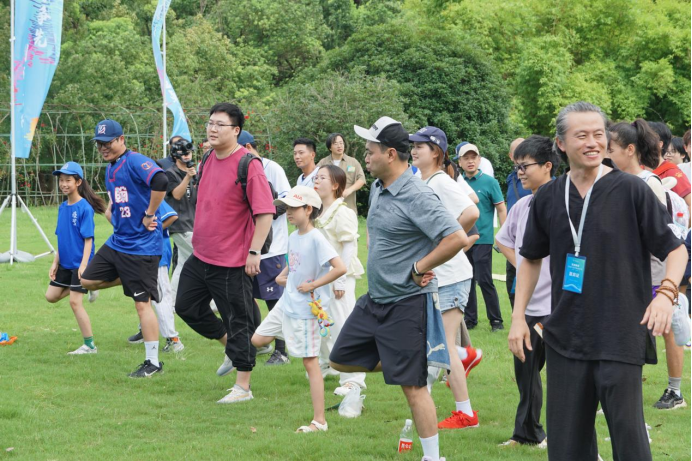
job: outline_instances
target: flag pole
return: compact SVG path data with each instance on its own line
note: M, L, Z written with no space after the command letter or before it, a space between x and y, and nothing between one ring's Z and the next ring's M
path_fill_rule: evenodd
M167 117L166 94L166 78L167 74L166 65L166 22L167 10L164 2L162 31L163 41L162 53L163 63L163 77L161 81L162 85L163 101L163 145L162 158L167 158L167 151L166 147L168 143L167 128Z
M10 242L10 265L13 264L17 251L17 237L16 218L17 198L16 175L16 148L15 141L16 119L16 95L15 91L16 75L15 69L16 63L15 58L15 4L16 0L10 0L11 8L11 32L10 36L11 58L11 79L10 90L11 96L10 100L11 108L11 151L10 155L11 159L11 219Z

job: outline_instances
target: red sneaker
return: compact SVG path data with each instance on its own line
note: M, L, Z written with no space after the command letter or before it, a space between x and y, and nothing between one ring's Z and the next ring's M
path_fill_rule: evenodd
M477 413L477 411L473 411L473 418L460 411L452 411L452 415L446 419L438 423L438 429L459 429L479 427L479 423Z
M481 349L476 349L470 346L466 347L467 354L468 354L466 359L461 361L465 369L467 378L472 369L480 363L483 357Z

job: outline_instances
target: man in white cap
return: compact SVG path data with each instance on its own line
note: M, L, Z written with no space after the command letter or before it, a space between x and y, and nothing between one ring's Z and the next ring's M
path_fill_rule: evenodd
M369 238L368 271L368 293L358 300L354 310L343 327L330 356L331 366L342 372L383 372L386 384L401 386L410 406L423 449L425 461L440 461L436 409L426 387L428 352L427 347L428 294L437 292L437 283L432 270L452 258L467 244L467 237L458 222L446 210L430 188L413 175L408 165L409 135L400 122L383 116L367 129L355 125L355 133L366 140L366 167L377 180L371 185L367 223Z

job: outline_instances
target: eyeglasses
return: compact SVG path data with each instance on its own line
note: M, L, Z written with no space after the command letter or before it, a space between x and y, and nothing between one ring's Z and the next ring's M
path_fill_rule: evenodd
M205 125L206 129L211 129L215 128L219 130L224 128L225 127L236 127L239 125L227 124L216 123L210 122L205 123Z
M674 151L669 150L664 153L664 157L671 157L675 156L676 152Z
M330 145L335 146L344 146L344 143L342 142L334 142Z
M513 168L514 172L519 172L526 173L526 171L529 166L536 165L542 165L546 163L547 162L534 162L536 163L524 164L516 164Z
M115 138L110 141L106 142L99 141L95 141L95 146L96 144L97 149L104 148L109 148L112 146L113 142L117 140L119 138Z

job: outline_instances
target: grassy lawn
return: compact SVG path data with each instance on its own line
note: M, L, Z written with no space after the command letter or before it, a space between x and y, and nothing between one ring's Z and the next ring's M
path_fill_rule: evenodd
M199 459L278 460L419 460L423 452L415 439L413 454L396 454L399 431L410 414L400 389L385 385L380 374L368 375L364 414L359 419L343 419L335 412L328 412L329 432L325 434L294 434L296 427L309 423L312 414L308 385L300 359L285 367L264 367L267 356L259 357L252 381L254 401L233 405L215 404L232 385L234 376L220 378L214 373L224 358L220 344L201 338L178 318L176 324L186 348L180 355L161 354L166 373L149 380L132 380L126 376L143 360L143 346L127 344L126 338L137 330L138 319L131 299L124 297L120 288L105 290L95 304L87 305L99 353L84 357L65 354L81 345L81 337L67 299L51 306L44 299L51 256L30 264L0 265L0 329L20 338L14 345L0 348L0 459L44 460ZM473 408L479 410L480 428L440 433L441 454L451 460L546 460L546 452L530 448L503 448L496 446L511 436L518 395L513 377L512 357L507 348L506 331L491 335L481 302L479 326L471 332L475 347L483 348L484 360L468 377ZM644 367L645 420L651 427L653 459L690 460L690 408L667 412L651 408L668 384L665 356L659 339L659 365ZM19 213L19 249L35 253L44 252L45 245L26 215ZM455 408L451 392L440 383L432 391L440 419ZM58 208L38 208L31 210L57 247L54 231ZM597 428L601 454L606 461L612 459L605 418L599 416ZM9 249L9 210L0 217L0 252ZM111 231L104 217L97 216L96 242L99 248ZM507 329L511 311L503 282L496 282ZM338 381L332 376L325 381L327 406L338 404L340 399L331 394ZM689 355L687 351L682 393L690 398ZM501 255L494 254L494 273L503 275L505 262ZM358 283L358 295L367 292L366 279ZM360 258L366 262L365 239L361 239Z

